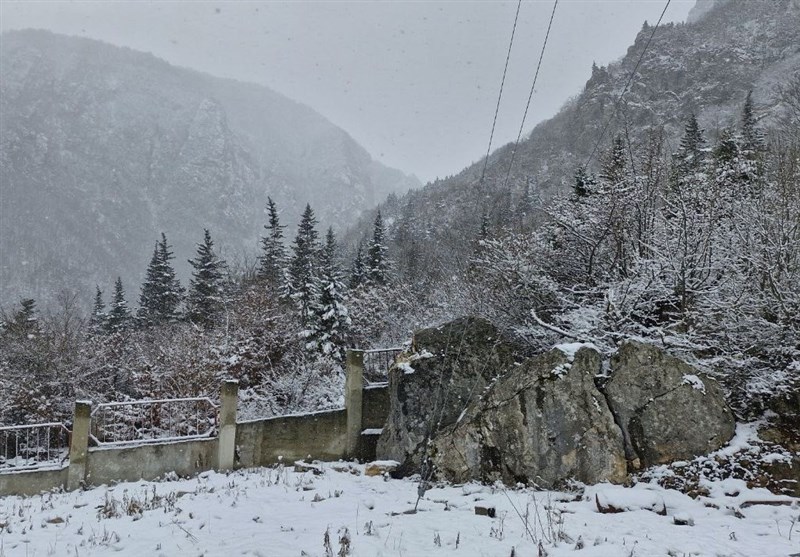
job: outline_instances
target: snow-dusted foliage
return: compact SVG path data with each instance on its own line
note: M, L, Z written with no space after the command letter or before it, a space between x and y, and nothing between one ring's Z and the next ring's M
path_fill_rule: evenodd
M486 311L534 342L551 343L555 335L590 341L609 348L624 337L641 337L658 343L722 377L740 409L756 409L764 398L797 386L800 355L800 161L799 145L776 141L768 144L755 124L750 96L746 97L738 130L728 130L710 147L695 117L689 117L681 143L673 154L664 153L662 137L655 132L644 145L628 144L620 137L612 141L597 178L578 171L573 191L550 202L545 220L532 235L502 231L493 239L481 240L472 258L471 280Z

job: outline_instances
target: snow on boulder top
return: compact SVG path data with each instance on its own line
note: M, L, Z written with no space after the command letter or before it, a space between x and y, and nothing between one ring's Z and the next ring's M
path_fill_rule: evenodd
M572 362L574 358L577 351L584 347L590 348L596 350L598 349L594 344L588 343L583 343L577 342L575 343L565 343L556 345L554 348L559 350L566 355L569 361Z
M401 361L396 364L396 367L404 372L404 374L412 374L416 371L415 370L408 362L405 362Z
M686 384L690 385L693 389L702 391L704 395L706 393L705 386L703 382L697 375L691 374L683 375L682 384Z

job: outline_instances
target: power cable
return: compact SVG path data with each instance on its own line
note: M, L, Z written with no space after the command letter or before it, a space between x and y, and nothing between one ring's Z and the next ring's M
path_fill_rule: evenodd
M512 150L511 158L503 184L503 190L506 187L513 165L517 148L521 139L525 123L537 81L550 33L554 17L559 0L555 0L548 25L537 65L527 101L525 109L514 146Z
M484 180L490 153L499 112L500 105L506 77L516 29L522 0L518 0L513 26L503 73L492 126L484 164L481 175L480 182L482 184Z
M656 24L653 29L635 66L629 77L625 86L615 102L614 110L611 116L606 122L597 141L594 146L589 157L583 167L585 171L588 170L588 166L594 157L600 144L602 141L611 122L616 115L622 100L625 94L630 86L635 75L646 53L657 30L660 25L667 10L672 0L667 1Z

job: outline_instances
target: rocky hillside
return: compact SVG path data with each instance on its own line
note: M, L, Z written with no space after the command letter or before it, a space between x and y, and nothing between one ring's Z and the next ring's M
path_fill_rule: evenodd
M626 129L633 144L639 143L651 129L664 129L673 151L688 114L695 113L712 141L722 128L737 123L747 93L751 89L762 127L769 126L776 111L776 86L800 68L800 0L742 1L700 0L688 23L659 26L633 82L588 169L597 171L599 157L615 135ZM606 67L595 67L582 92L570 100L555 117L538 125L518 147L510 177L506 184L512 145L503 146L491 155L485 179L481 184L482 160L452 177L430 184L401 198L388 200L383 208L398 242L397 255L402 264L411 249L406 238L415 239L413 250L426 255L429 263L466 255L473 239L477 236L485 212L492 227L508 225L509 216L517 210L527 185L543 202L570 186L576 169L587 162L606 122L613 116L615 103L654 29L646 22L634 43L619 61ZM563 24L553 32L568 33ZM545 58L544 64L557 64L555 60Z
M179 269L186 277L186 261L207 227L229 258L255 254L268 194L272 196L283 211L284 222L293 226L306 202L311 202L322 222L343 228L390 193L418 185L415 179L376 163L352 138L317 113L262 86L220 79L171 65L150 55L86 39L61 36L41 30L3 33L0 51L0 200L0 306L7 306L23 295L46 301L62 288L92 292L95 283L108 286L116 275L121 275L133 299L138 292L139 282L160 231L164 231L175 248Z

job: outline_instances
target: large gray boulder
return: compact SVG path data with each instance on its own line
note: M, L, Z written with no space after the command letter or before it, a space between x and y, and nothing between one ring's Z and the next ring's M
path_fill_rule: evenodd
M719 449L733 437L735 426L734 416L718 383L686 363L669 355L657 347L633 341L625 341L610 361L610 380L604 386L605 394L625 438L627 458L632 469L694 458Z
M437 474L456 483L473 480L533 483L545 487L551 487L565 480L574 479L588 483L603 481L622 482L626 477L626 463L622 436L601 392L595 387L595 376L601 372L601 355L593 348L568 346L566 350L557 348L524 362L496 381L480 400L473 401L460 421L438 435L434 442L433 458Z
M514 367L518 352L517 347L502 335L495 326L482 318L464 317L438 327L426 329L415 333L411 349L400 356L389 374L390 412L377 446L378 459L390 459L402 463L397 473L403 475L418 472L427 442L435 432L454 423L469 404L480 396L492 379Z

